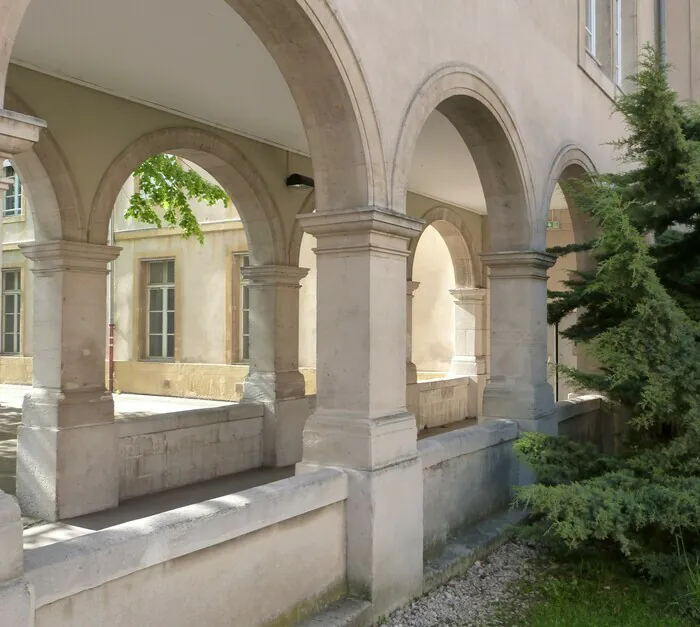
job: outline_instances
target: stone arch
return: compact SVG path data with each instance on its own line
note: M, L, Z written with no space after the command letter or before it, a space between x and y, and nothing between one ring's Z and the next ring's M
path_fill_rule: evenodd
M98 187L91 209L88 226L88 239L90 243L103 244L107 242L109 223L118 194L126 180L144 160L154 155L164 153L175 154L198 165L212 175L227 192L234 202L244 225L249 243L251 259L254 265L261 265L285 263L286 254L282 224L277 208L261 176L241 151L232 144L217 135L197 128L175 127L155 131L141 137L125 149L109 166Z
M536 232L535 195L524 147L513 119L503 99L484 77L471 67L450 65L437 70L419 88L406 112L395 154L391 181L392 207L398 211L404 209L411 161L418 138L430 114L436 110L448 118L464 140L474 159L483 189L489 217L492 252L532 249Z
M575 180L597 173L594 163L581 147L569 142L560 149L554 159L550 168L550 173L544 198L548 201L552 198L557 183ZM587 217L578 211L569 190L564 185L562 189L569 209L573 227L575 243L579 244L590 240L595 237L595 226ZM591 262L590 255L584 252L576 254L577 267L581 269L586 268ZM544 207L549 207L546 202Z
M81 198L66 158L50 131L45 129L41 134L38 142L28 151L14 155L12 161L23 182L34 222L34 236L36 241L64 240L73 241L86 241L86 228ZM12 91L8 89L5 95L6 105L15 111L29 115L35 115L28 105Z
M320 206L325 210L353 208L367 206L388 206L388 186L379 126L366 82L360 64L335 12L326 0L226 0L231 7L250 27L274 59L290 89L302 119L312 157L315 183ZM0 87L4 85L13 44L30 0L4 0L0 6L0 77Z
M475 287L481 284L481 266L478 258L474 253L470 234L466 224L458 212L448 207L438 206L428 211L422 218L425 222L425 226L431 226L435 228L444 240L450 254L454 270L456 288ZM410 246L410 252L408 262L408 279L412 280L415 256L420 236L412 239Z

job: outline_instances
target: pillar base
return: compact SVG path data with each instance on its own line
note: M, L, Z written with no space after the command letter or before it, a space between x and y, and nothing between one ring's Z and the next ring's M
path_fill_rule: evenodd
M341 467L362 470L375 470L400 461L413 459L416 455L417 426L415 417L406 411L383 416L367 418L347 412L318 409L307 421L304 431L304 448L303 461L314 465Z
M347 566L349 594L371 601L375 618L386 614L423 593L423 474L420 458L415 457L371 471L346 469L349 481L349 492L347 506ZM297 465L297 475L318 470L320 465L303 462Z
M18 579L12 582L4 584L0 584L0 604L3 627L32 627L34 624L34 605L33 592L29 583L24 579Z
M73 393L66 395L54 391L38 389L26 396L23 409L23 423L18 430L17 495L23 512L26 516L51 521L78 516L118 506L119 483L118 431L113 419L113 400L109 393L95 391Z

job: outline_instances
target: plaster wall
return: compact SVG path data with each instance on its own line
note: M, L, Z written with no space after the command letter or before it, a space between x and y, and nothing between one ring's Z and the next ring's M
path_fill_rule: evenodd
M511 499L511 488L514 483L517 469L512 450L512 443L518 436L518 425L509 421L495 421L435 436L419 441L418 448L423 467L424 521L424 550L429 551L445 543L451 536L470 524L475 524L491 514L507 507Z

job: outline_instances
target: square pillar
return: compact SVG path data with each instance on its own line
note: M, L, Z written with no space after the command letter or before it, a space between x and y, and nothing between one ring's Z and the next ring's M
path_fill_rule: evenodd
M308 269L290 266L251 266L241 269L250 293L250 354L249 373L245 382L243 401L261 402L264 407L263 463L267 466L276 467L291 466L302 459L302 431L309 414L309 408L305 393L305 381L299 370L299 303L300 281L308 274Z
M33 595L31 587L23 577L24 572L23 563L24 556L23 549L23 529L19 507L14 498L0 491L0 615L2 627L31 627L34 623L34 616Z
M406 384L414 384L418 382L417 373L417 368L412 359L412 342L413 300L415 292L421 284L417 281L407 280L406 303Z
M547 379L547 271L555 262L554 256L539 251L517 251L485 254L481 257L490 270L491 326L491 365L490 378L484 391L483 414L484 419L510 419L518 422L523 430L534 430L550 432L557 429L554 423L554 399L553 390Z
M106 295L108 264L118 256L120 249L115 247L64 241L20 245L21 252L34 262L34 336L33 389L24 398L22 421L18 434L17 493L24 515L52 521L117 507L119 486L118 439L112 395L105 389L105 364L107 336Z
M455 375L470 378L468 397L468 418L475 418L481 415L483 393L486 383L486 370L485 304L486 290L481 288L458 288L450 291L454 299L455 305L455 354L452 360L450 372Z
M350 490L347 506L348 579L350 594L371 600L377 616L422 593L423 567L423 472L416 445L417 431L415 419L406 409L406 265L409 239L421 233L422 223L402 214L371 208L311 214L300 218L304 229L317 237L318 282L317 407L305 426L303 461L296 467L299 473L326 466L343 467L349 476Z

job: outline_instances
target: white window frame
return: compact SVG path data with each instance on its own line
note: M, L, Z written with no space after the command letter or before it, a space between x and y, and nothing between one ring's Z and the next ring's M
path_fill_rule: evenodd
M164 259L153 259L145 261L146 278L145 293L146 302L145 347L146 358L150 360L171 361L175 360L176 344L176 295L175 258L166 258ZM151 272L154 264L164 264L165 273L164 280L156 283L151 282ZM159 312L152 312L151 305L151 296L152 292L161 292L162 308ZM157 333L151 333L151 313L161 313L161 330ZM151 335L159 335L161 339L161 349L160 354L153 354L151 350ZM170 263L173 267L173 277L171 282L167 276L167 268ZM168 338L172 338L172 351L168 350ZM173 315L172 329L168 323L169 314ZM170 291L172 294L172 308L168 307Z
M2 344L0 352L4 355L20 355L22 351L21 346L21 326L22 304L22 272L20 268L3 269L1 278L2 282ZM6 275L13 274L16 276L14 289L6 289ZM8 332L7 330L7 321L9 316L13 321L13 330ZM13 304L10 312L6 307L7 297L11 298ZM8 338L12 343L12 347L8 347Z
M13 166L9 160L5 160L3 166L3 174L5 178L13 179L10 188L5 192L3 200L3 209L2 214L4 218L14 217L18 217L22 215L23 207L23 191L21 182ZM13 199L12 208L8 209L8 199Z
M623 5L623 0L614 0L615 15L614 16L614 48L615 52L614 69L615 81L618 86L622 85L624 79L623 72L623 44L622 27Z
M596 9L597 0L586 0L585 44L585 50L595 58L596 56L596 22L597 18Z
M249 253L244 253L234 253L234 281L233 324L235 332L235 343L234 358L237 363L247 363L250 358L250 291L241 270L250 265Z

